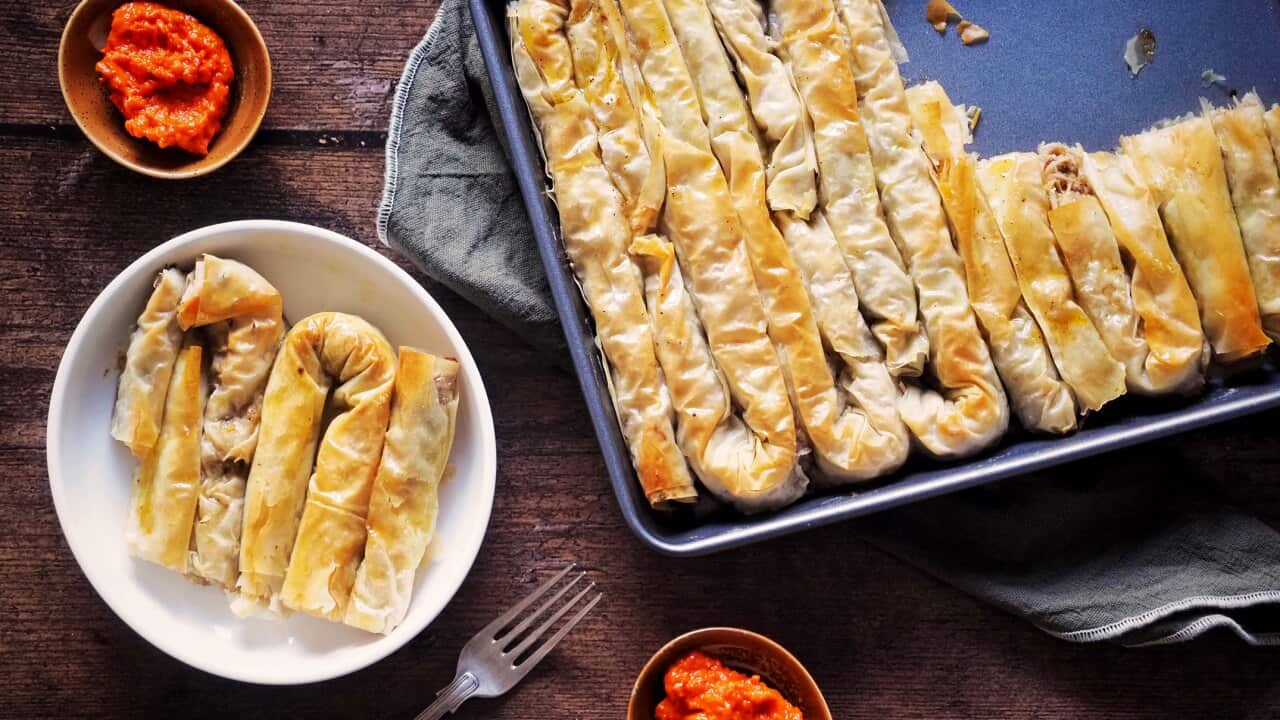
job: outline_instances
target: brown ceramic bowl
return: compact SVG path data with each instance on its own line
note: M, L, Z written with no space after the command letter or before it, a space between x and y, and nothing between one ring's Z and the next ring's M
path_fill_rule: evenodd
M222 37L232 58L235 73L228 110L222 129L210 144L209 153L202 157L176 149L162 149L149 141L132 137L125 130L123 116L111 102L95 68L110 29L111 13L126 0L83 0L71 15L61 39L58 61L60 87L72 116L90 141L111 159L135 171L158 178L181 179L203 175L222 166L242 151L257 131L267 108L271 87L271 63L264 39L248 15L232 0L160 0L163 5L191 14Z
M665 696L663 685L664 675L670 666L689 652L699 650L719 660L731 668L749 675L757 675L800 709L805 720L832 720L831 714L819 688L804 666L784 648L764 636L742 629L718 627L692 631L669 642L650 658L642 670L633 688L628 708L627 720L653 720L655 708Z

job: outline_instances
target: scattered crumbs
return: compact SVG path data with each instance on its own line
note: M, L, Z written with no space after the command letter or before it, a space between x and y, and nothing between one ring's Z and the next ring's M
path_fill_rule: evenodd
M990 36L988 32L980 26L967 20L961 20L957 27L960 34L962 44L966 45L970 45L987 41Z
M1128 67L1131 77L1136 77L1143 68L1153 63L1156 49L1156 37L1151 29L1143 27L1136 34L1127 41L1124 53L1124 59Z
M982 115L982 111L980 107L974 106L967 106L965 109L965 114L968 119L969 128L971 133L976 131Z
M926 9L926 19L940 34L945 34L949 22L957 21L957 30L962 43L966 46L986 42L990 37L990 33L980 26L966 19L946 0L929 0Z
M1200 75L1203 87L1210 87L1216 85L1226 90L1226 84L1227 78L1210 68L1204 70Z
M934 29L940 33L945 33L949 20L952 18L960 19L960 15L950 3L945 0L929 0L926 9L926 19L932 25Z

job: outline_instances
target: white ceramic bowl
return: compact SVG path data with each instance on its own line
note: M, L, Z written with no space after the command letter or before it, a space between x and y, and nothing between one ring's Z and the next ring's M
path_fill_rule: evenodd
M162 244L129 266L94 301L74 332L61 360L51 397L47 435L48 470L55 507L68 544L93 587L121 619L157 648L190 665L223 677L263 684L298 684L334 678L368 666L395 651L423 630L451 599L471 567L483 539L491 511L496 475L495 438L489 404L474 360L451 322L433 299L408 274L369 248L335 233L302 224L257 220L220 224L195 230ZM118 373L117 359L125 350L130 331L148 296L157 271L171 263L187 269L204 252L243 261L265 276L282 293L286 318L292 322L318 311L341 311L360 315L382 330L393 345L410 345L457 358L461 367L461 399L450 463L454 473L442 484L437 532L420 571L408 616L391 634L383 636L297 614L282 622L234 617L222 592L193 584L167 569L128 557L123 534L136 464L128 450L108 435Z

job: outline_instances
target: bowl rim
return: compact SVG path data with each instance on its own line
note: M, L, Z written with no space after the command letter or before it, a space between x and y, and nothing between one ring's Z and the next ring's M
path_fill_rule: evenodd
M150 250L118 273L94 299L74 330L60 358L46 418L46 459L50 489L60 530L77 563L92 588L117 617L151 645L187 665L219 677L261 685L298 685L337 678L373 665L404 646L436 620L469 575L487 534L496 488L496 438L490 403L479 370L466 344L449 317L429 293L404 270L368 246L335 232L307 224L278 220L239 220L201 227L176 236ZM52 450L62 444L62 429L54 420L64 412L71 358L83 352L87 330L126 282L152 269L160 258L183 247L227 232L290 232L358 253L386 270L392 279L407 287L430 311L448 338L475 402L480 457L479 478L483 484L484 510L478 538L464 562L464 570L440 597L445 599L420 625L402 624L396 631L405 631L393 640L379 643L373 653L340 661L331 659L309 672L286 667L268 677L261 677L232 665L210 662L197 650L190 650L181 639L159 635L131 619L101 573L89 562L65 523L70 511L60 460ZM394 631L380 640L394 637Z
M812 687L821 703L820 714L811 720L830 720L832 716L820 686L804 664L782 645L763 634L742 628L727 626L710 626L689 631L671 639L650 655L637 675L629 696L626 717L630 720L637 717L648 719L653 710L636 706L642 685L658 671L657 665L659 659L680 647L690 651L699 648L706 644L713 644L716 636L728 636L734 638L748 638L762 645L781 659L799 669L805 682ZM665 673L665 668L661 668L661 672Z
M257 135L267 112L273 87L272 63L269 48L261 32L249 14L235 0L213 0L222 3L249 29L253 44L260 48L265 61L257 78L263 89L264 101L261 112L255 112L249 126L249 130L239 142L231 146L221 159L195 169L177 170L164 170L129 160L112 149L87 128L73 108L73 103L68 88L68 65L65 59L66 49L69 43L70 30L88 6L99 0L81 0L68 17L60 37L56 62L60 90L65 106L82 135L103 154L118 164L128 169L150 177L166 180L182 180L204 176L221 168L239 155ZM238 71L236 81L241 81L242 76ZM118 0L120 5L131 0ZM134 138L140 142L148 141Z

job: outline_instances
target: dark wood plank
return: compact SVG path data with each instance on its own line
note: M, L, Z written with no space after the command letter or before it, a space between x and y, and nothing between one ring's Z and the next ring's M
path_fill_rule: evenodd
M273 91L265 126L271 128L380 131L386 127L392 93L411 48L424 36L440 0L384 0L352 2L348 0L294 0L283 2L244 0L241 4L257 24L267 42L272 57ZM76 2L15 2L0 3L0 95L0 123L54 126L72 123L58 88L56 65L58 43L64 25Z
M540 578L572 559L584 563L607 597L588 622L513 694L502 700L473 702L459 718L621 718L633 677L651 650L682 631L716 623L750 627L779 639L810 665L839 718L1033 717L1058 718L1270 717L1280 705L1280 658L1220 636L1185 646L1138 651L1068 645L946 587L859 541L853 523L715 557L680 562L651 554L629 535L613 502L573 378L449 292L423 279L459 325L476 355L494 403L500 458L498 492L486 545L459 595L425 633L387 660L347 678L304 688L259 688L217 679L180 665L142 641L109 611L82 577L61 536L48 493L43 446L48 395L63 345L95 293L136 256L175 233L218 220L278 216L323 225L370 243L382 165L381 148L261 144L211 178L185 183L152 182L116 167L71 133L53 132L6 137L0 145L0 204L6 235L0 250L0 462L7 492L0 493L0 690L6 717L412 717L451 676L457 651L470 635ZM1051 472L1108 476L1180 467L1274 520L1280 520L1275 431L1280 413L1274 412Z

